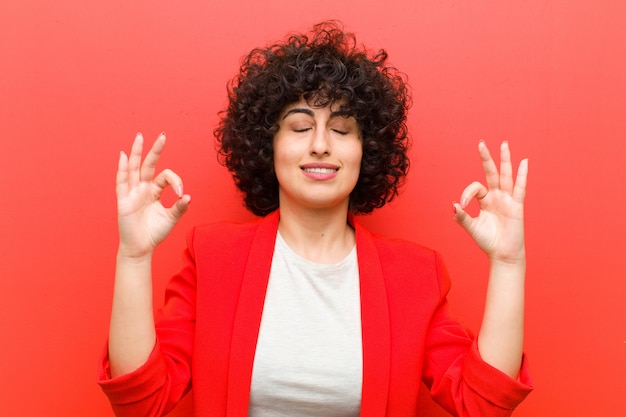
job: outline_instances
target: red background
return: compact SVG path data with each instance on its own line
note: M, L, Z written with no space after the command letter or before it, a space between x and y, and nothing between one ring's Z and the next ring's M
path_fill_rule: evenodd
M475 144L482 138L494 149L502 139L509 139L516 159L531 159L527 206L528 282L526 346L537 388L521 406L515 416L626 416L626 214L626 3L619 1L452 1L378 0L300 2L296 1L112 1L108 2L5 0L0 4L0 335L0 414L7 416L111 416L111 410L95 383L96 361L107 335L116 242L114 175L119 150L127 149L139 129L151 140L164 130L170 139L161 166L178 170L193 198L191 211L159 250L155 268L155 296L160 304L165 280L178 269L186 231L194 224L215 220L251 218L242 207L227 172L216 163L212 139L217 113L225 104L225 83L235 74L241 56L252 48L328 18L339 18L369 46L387 48L393 63L409 75L415 101L408 118L413 139L413 167L401 198L365 220L372 230L421 242L442 251L453 277L452 303L470 328L479 328L486 281L486 261L452 219L451 203L467 183L481 177ZM188 400L175 413L183 416Z

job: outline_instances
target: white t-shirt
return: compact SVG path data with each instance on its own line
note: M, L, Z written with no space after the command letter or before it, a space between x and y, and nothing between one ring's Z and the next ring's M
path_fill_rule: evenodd
M249 412L249 417L298 417L358 416L360 411L362 378L362 344L359 276L356 248L343 260L336 264L321 264L309 261L296 254L278 234L270 274L253 368Z

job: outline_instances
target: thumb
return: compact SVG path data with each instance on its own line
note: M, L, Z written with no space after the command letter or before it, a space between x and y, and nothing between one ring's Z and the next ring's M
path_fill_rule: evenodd
M188 209L191 201L191 195L185 194L174 203L168 210L169 213L173 220L176 222L183 216Z
M469 233L472 223L474 219L465 211L459 203L453 201L454 217L455 221Z

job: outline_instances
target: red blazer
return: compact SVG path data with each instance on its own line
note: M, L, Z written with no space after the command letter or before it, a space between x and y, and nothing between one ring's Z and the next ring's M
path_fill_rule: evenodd
M252 368L274 247L279 215L275 213L249 224L220 224L195 228L189 236L184 269L170 280L166 293L164 306L157 321L157 343L146 364L130 374L111 379L105 351L100 364L99 381L117 416L160 416L170 410L193 385L195 415L200 416L228 416L247 417ZM413 243L374 236L351 217L350 222L355 227L361 294L363 353L362 417L401 416L417 416L417 399L422 379L440 405L455 416L508 416L533 388L524 361L518 380L514 380L482 361L472 337L449 312L446 297L451 283L438 253Z

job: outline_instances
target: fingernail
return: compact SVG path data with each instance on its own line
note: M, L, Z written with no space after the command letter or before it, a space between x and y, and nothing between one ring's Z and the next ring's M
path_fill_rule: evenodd
M183 196L183 187L181 186L177 186L176 188L176 192L179 197L182 198Z
M468 200L466 198L462 198L461 201L461 207L465 208L467 205L468 204Z
M456 202L453 202L452 204L453 206L453 211L455 215L457 212Z
M161 136L165 137L166 135L166 133L165 132L161 132L159 136Z

